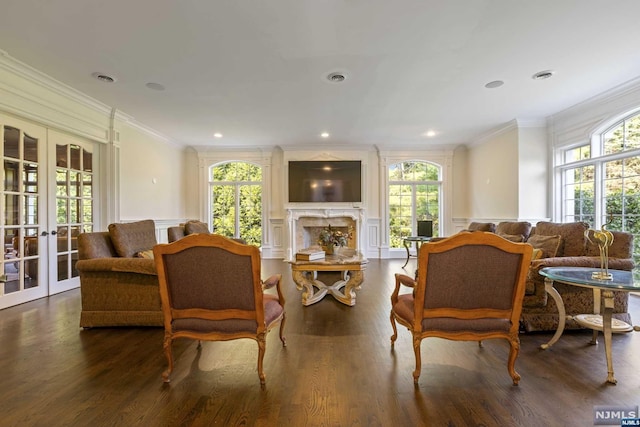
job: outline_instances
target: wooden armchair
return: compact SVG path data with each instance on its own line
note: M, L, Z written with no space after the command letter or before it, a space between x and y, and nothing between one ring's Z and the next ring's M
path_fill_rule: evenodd
M403 274L396 274L396 286L391 298L392 307L390 317L394 333L391 338L392 349L397 338L396 322L407 327L412 332L416 366L413 376L417 386L421 370L421 355L420 348L422 339L432 337L479 342L491 338L504 338L511 344L507 367L515 386L521 379L514 367L519 350L518 330L526 279L532 254L532 247L528 244L510 242L492 233L482 232L462 232L438 242L423 244L419 250L417 281ZM400 294L401 284L413 288L413 293Z
M260 280L261 264L259 249L254 246L244 245L218 235L208 234L192 234L170 244L162 244L154 246L154 257L157 268L164 321L164 350L168 363L168 368L163 374L164 381L169 383L169 377L173 370L172 341L177 338L189 338L198 340L223 341L244 338L256 339L258 345L258 373L262 386L265 382L263 366L267 332L279 324L281 342L286 345L283 330L285 318L284 299L280 286L281 275L275 275L264 281ZM262 292L275 286L277 295Z

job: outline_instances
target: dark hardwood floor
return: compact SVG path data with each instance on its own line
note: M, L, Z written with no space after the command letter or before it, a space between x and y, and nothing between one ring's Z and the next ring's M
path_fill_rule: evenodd
M409 331L401 327L394 352L390 346L389 297L393 287L393 274L402 271L403 260L370 260L355 307L344 306L329 296L315 305L303 307L286 263L279 260L264 260L263 276L282 271L287 298L286 347L281 346L275 331L268 336L265 360L266 388L261 389L256 370L257 344L251 340L204 343L200 352L195 342L180 339L175 345L176 366L170 385L160 379L166 364L162 349L162 328L79 329L80 295L79 289L0 311L0 425L5 426L471 426L593 426L594 405L640 405L640 332L614 335L613 352L617 385L608 385L603 341L592 347L589 332L566 333L552 349L543 352L539 348L552 334L526 334L521 336L521 352L515 366L523 379L514 387L506 368L507 342L492 340L479 349L477 343L427 339L422 342L423 368L418 388L413 385L414 358ZM640 323L640 297L631 296L633 322ZM406 270L416 268L413 259Z

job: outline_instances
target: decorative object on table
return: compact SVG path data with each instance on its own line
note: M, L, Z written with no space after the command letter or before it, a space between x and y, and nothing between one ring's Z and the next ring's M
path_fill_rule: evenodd
M307 261L320 260L325 258L325 251L317 247L312 247L308 248L302 249L296 253L296 260L303 261Z
M352 229L353 228L349 227L347 233L340 230L334 229L329 225L320 232L318 239L318 244L322 246L328 255L333 255L335 246L343 247L347 245L350 238L351 240L352 233Z
M600 253L600 271L592 273L592 278L598 280L612 280L613 276L608 271L609 248L612 244L614 240L614 236L610 231L606 230L606 226L612 221L603 225L601 230L599 231L592 229L585 230L585 237L589 242L598 246Z

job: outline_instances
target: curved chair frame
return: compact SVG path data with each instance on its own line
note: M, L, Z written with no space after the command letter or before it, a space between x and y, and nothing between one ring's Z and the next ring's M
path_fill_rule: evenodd
M506 339L510 345L507 368L515 386L521 378L515 370L515 362L520 348L518 332L527 275L532 254L532 247L525 243L514 243L488 232L463 232L435 243L425 243L420 247L417 280L402 274L396 274L395 288L391 298L392 307L390 317L394 333L391 337L392 349L397 338L396 322L408 328L412 332L416 366L413 376L416 386L421 372L421 342L424 338L433 337L464 341L478 341L480 345L484 339L499 338ZM479 287L485 287L480 301L492 301L492 291L501 303L480 305L473 298ZM400 295L401 285L413 288L413 294ZM445 272L439 264L446 264L457 267ZM461 294L451 295L453 287ZM425 297L427 290L432 297L432 301ZM443 305L440 301L449 301Z
M154 246L154 257L157 267L165 330L163 345L169 368L162 374L164 382L168 382L174 367L172 352L172 341L177 338L188 338L197 340L220 341L248 338L256 340L258 344L258 373L261 384L265 385L265 375L263 371L263 360L266 348L266 335L274 326L280 325L279 335L283 346L287 346L283 331L285 321L284 300L280 284L282 275L274 275L264 281L260 280L261 266L260 252L257 247L241 244L222 236L211 234L193 234L169 244L162 244ZM226 292L227 300L234 300L234 290L252 285L253 291L251 297L253 301L245 302L236 300L233 305L222 307L215 301L204 296L192 306L175 307L173 297L196 281L198 290L206 289L214 295L218 292ZM239 275L230 277L229 262L225 264L216 257L234 260L251 269L250 273L238 271ZM273 295L266 297L262 291L274 287L277 291L277 298ZM251 305L255 309L246 309ZM272 310L265 310L268 305ZM188 274L190 279L183 278ZM190 322L188 327L184 322ZM191 300L198 299L191 296Z

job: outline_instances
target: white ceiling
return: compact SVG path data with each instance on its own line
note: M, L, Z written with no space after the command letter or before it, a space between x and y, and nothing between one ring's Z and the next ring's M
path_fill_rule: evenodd
M315 148L320 144L402 147L442 147L468 143L513 120L538 120L640 76L640 0L535 0L198 0L3 0L0 9L0 48L13 57L86 94L133 117L138 122L181 144L203 146L281 146L300 145ZM325 79L334 70L346 73L347 79L338 85ZM553 78L536 82L531 75L542 70L555 70ZM92 77L94 71L112 76L118 80L108 85ZM486 82L503 79L504 85L495 89L485 89ZM165 91L151 90L144 85L150 82L163 84ZM422 134L433 129L437 135L429 138ZM320 132L330 132L328 140L321 139ZM212 137L218 131L224 138Z

